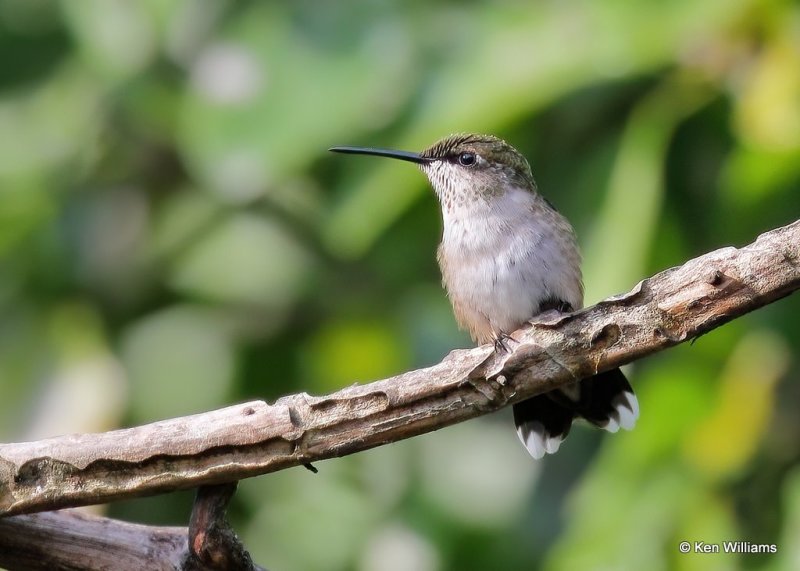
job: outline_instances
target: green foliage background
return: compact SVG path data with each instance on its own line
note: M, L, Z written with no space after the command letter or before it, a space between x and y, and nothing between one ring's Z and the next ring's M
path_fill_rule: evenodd
M454 324L433 257L440 229L438 207L422 175L407 164L326 153L336 143L419 149L454 131L490 132L505 137L529 157L542 192L574 222L584 250L587 304L628 289L643 277L719 246L748 243L760 232L800 218L800 4L786 0L454 2L236 2L221 0L66 1L0 0L0 439L13 440L114 428L297 391L322 393L429 364L469 342ZM556 456L535 464L519 445L507 412L348 458L321 462L316 476L300 468L242 482L233 511L234 522L257 561L275 570L431 571L517 569L720 569L800 569L800 319L800 296L794 296L732 323L698 341L639 362L629 371L643 410L636 431L609 436L577 428ZM186 524L191 495L175 494L113 505L109 514L135 521ZM775 555L680 555L679 541L777 543Z

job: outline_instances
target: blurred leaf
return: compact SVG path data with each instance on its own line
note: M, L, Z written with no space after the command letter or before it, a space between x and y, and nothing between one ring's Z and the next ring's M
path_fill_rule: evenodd
M638 481L647 473L657 471L674 462L675 455L680 452L683 442L693 434L695 425L703 420L716 393L715 388L709 381L716 374L713 368L708 367L701 355L662 356L654 368L637 367L628 375L632 380L640 403L641 415L634 430L628 433L620 433L604 439L604 448L596 463L598 473L612 472L614 479L631 484Z
M55 206L53 198L42 186L23 179L13 179L0 187L0 258L4 257L17 245L19 241L25 238L42 224L50 220L54 214Z
M68 52L69 44L67 36L59 20L59 13L57 3L47 0L4 0L0 4L0 54L13 54L12 58L0 56L0 90L12 89L21 84L34 83L45 78L61 63Z
M72 230L76 236L77 260L74 270L78 280L99 290L105 290L107 297L117 300L135 297L144 280L143 271L142 248L149 230L150 214L147 199L141 189L123 187L105 189L92 200L82 205L74 214Z
M768 151L800 151L800 41L796 29L796 24L787 19L784 29L785 34L767 45L748 71L746 79L741 81L742 92L735 111L735 124L740 137L750 146Z
M257 511L242 536L255 561L267 562L269 567L286 571L335 571L350 569L375 522L375 511L367 495L336 474L336 469L327 469L318 476L300 472L303 468L272 474L269 479L271 493L267 502L258 501Z
M12 438L22 438L24 433L29 427L30 402L38 395L45 368L46 351L42 346L46 337L46 323L40 312L24 301L11 304L6 301L0 308L2 315L0 322L0 398L0 439L6 441ZM0 282L7 286L9 281L4 275ZM19 295L12 292L8 295L13 299L18 299Z
M789 351L782 337L767 331L752 331L745 336L735 348L723 373L718 404L696 428L690 438L685 443L685 451L688 461L708 476L718 479L736 474L752 459L767 427L772 413L775 385L786 374L789 364Z
M578 491L573 503L569 519L571 525L551 551L544 568L550 571L584 569L612 569L619 571L646 569L656 571L668 569L667 558L677 546L670 536L671 528L683 505L692 501L693 491L675 469L666 468L650 474L646 481L636 483L615 480L607 471L603 478L599 473Z
M303 360L303 367L306 379L306 385L320 392L328 392L356 382L367 382L402 372L409 362L408 354L393 330L387 325L373 321L348 320L339 322L332 321L322 327L308 343Z
M201 412L220 405L231 388L235 371L235 352L230 340L221 329L219 320L213 312L190 306L173 307L143 318L129 327L122 339L121 355L131 380L132 413L137 422L144 422Z
M586 284L586 303L591 304L610 295L624 292L644 274L662 205L664 189L664 174L663 169L669 141L679 121L706 101L708 97L707 87L688 78L670 78L640 103L630 117L621 142L605 202L598 213L592 234L585 242L584 280Z
M579 485L572 492L568 500L567 526L554 547L544 568L552 570L589 568L594 569L668 569L669 557L676 552L678 540L672 535L684 511L702 492L696 484L686 478L674 460L683 439L703 417L713 389L702 380L703 368L700 361L663 356L659 367L645 371L638 367L631 375L641 406L641 416L634 431L605 436L602 449Z
M165 199L158 212L158 217L154 222L154 227L150 237L151 243L152 256L158 259L171 258L184 252L187 248L191 248L198 240L207 234L222 217L221 207L209 196L194 189L186 189Z
M302 247L273 220L250 214L240 214L230 217L204 234L178 262L170 281L179 290L234 304L255 304L280 312L286 311L302 292L312 268L312 260Z
M785 520L783 532L778 545L778 553L775 559L775 565L768 568L778 571L794 571L800 564L800 545L796 540L800 533L800 470L796 466L785 479L782 491Z
M459 524L483 528L502 528L518 518L538 472L524 448L519 442L512 423L507 425L483 419L424 436L419 443L421 450L421 488L429 502ZM496 466L505 466L502 471L495 470Z
M762 150L739 148L732 152L722 173L721 190L733 205L746 208L760 204L778 191L790 186L797 180L800 169L800 149L793 152L774 152Z
M733 505L713 492L698 489L691 502L683 502L685 509L682 519L678 523L678 528L670 543L664 546L666 551L674 553L675 569L681 571L724 571L740 568L732 561L732 557L723 555L691 552L683 555L678 549L678 544L682 541L690 541L693 547L696 540L711 545L721 545L725 541L733 541L742 540L734 523Z
M66 17L66 21L76 38L82 54L95 69L114 79L120 79L141 71L154 56L157 48L154 24L143 3L120 0L84 0L80 2L62 1L61 5Z
M436 571L441 568L440 558L434 546L423 536L406 527L394 523L374 531L370 537L359 566L359 571L405 571L411 569L418 571Z
M267 191L280 192L278 184L325 153L326 142L352 133L354 129L375 123L364 107L366 102L383 108L405 98L402 77L407 66L403 49L398 49L379 59L377 53L369 48L369 37L353 39L364 46L344 54L309 42L293 24L285 7L279 4L255 3L244 9L227 26L222 39L202 51L192 70L191 90L187 92L179 130L181 148L195 176L223 198L233 202L246 201ZM286 108L298 109L298 113L286 114ZM379 30L391 32L379 25Z
M90 157L102 117L100 106L100 89L86 72L70 62L58 69L47 81L30 92L25 92L7 97L0 97L0 132L15 135L0 138L0 181L16 180L20 177L43 178L55 169L64 167L78 159Z
M70 303L55 309L50 317L49 326L54 358L42 388L41 395L28 419L28 428L24 437L32 440L66 434L104 431L116 428L121 422L127 403L128 387L125 372L116 356L111 353L106 341L102 324L95 308L83 303Z

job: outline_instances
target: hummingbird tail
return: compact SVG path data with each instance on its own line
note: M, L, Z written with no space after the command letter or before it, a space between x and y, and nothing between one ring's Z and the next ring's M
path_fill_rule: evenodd
M520 440L534 459L541 459L546 454L554 454L559 448L561 443L568 434L575 416L573 411L553 400L545 393L531 398L513 405L514 420Z
M620 369L614 369L583 380L573 385L536 396L514 405L513 409L515 423L520 439L533 458L540 459L546 454L555 453L563 440L568 435L573 419L577 417L584 418L596 426L615 433L621 428L628 430L632 429L639 414L639 405L632 388Z

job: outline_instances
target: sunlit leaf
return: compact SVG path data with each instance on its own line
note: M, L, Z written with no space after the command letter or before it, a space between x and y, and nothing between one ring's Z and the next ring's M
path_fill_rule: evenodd
M356 381L365 382L400 373L408 362L408 355L400 340L391 328L377 321L354 321L331 322L317 332L308 345L303 358L303 367L308 385L319 391L331 391Z
M722 377L718 404L696 428L685 443L686 458L700 470L712 478L720 478L736 474L754 455L767 427L773 407L775 385L788 370L789 360L788 348L782 338L773 333L765 331L754 331L745 336L732 353Z

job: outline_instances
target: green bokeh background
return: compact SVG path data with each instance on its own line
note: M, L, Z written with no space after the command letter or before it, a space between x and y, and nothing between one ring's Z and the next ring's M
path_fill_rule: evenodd
M0 440L11 441L130 425L298 391L322 393L434 363L453 348L469 346L468 338L456 329L433 257L440 230L438 206L421 173L402 163L328 154L331 144L353 144L419 149L454 131L490 132L505 137L528 157L542 192L573 221L583 248L587 304L628 289L641 278L717 247L748 243L760 232L800 218L800 4L784 0L413 2L0 0ZM800 570L800 297L794 295L685 345L639 362L629 369L643 412L636 431L612 436L577 428L557 455L536 464L518 444L508 411L351 457L321 462L317 476L299 468L244 481L232 507L233 522L257 561L275 571L650 570ZM191 493L116 503L106 513L139 522L187 524ZM680 555L679 541L777 543L777 555Z

